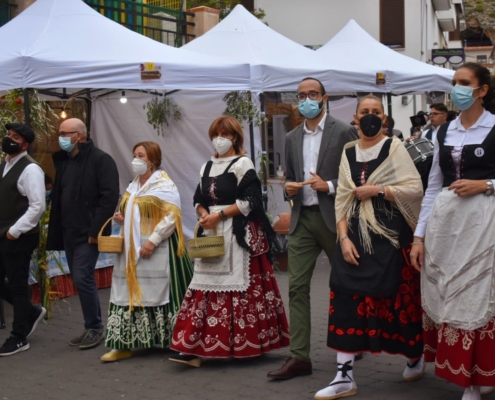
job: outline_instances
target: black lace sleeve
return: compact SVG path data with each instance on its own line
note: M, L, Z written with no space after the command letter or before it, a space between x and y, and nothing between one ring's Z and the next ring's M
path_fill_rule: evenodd
M247 217L241 214L233 218L233 233L235 234L237 243L245 249L250 250L249 246L245 240L245 234L248 222L249 221L255 221L259 222L268 240L270 249L269 254L271 259L271 251L273 247L273 242L275 237L275 233L264 210L262 196L261 183L254 169L250 169L246 173L237 187L236 200L248 201L251 209L251 211Z

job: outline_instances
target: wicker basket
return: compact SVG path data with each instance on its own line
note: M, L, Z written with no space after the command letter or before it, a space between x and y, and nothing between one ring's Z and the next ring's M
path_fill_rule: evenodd
M214 236L208 237L197 237L198 230L199 226L199 222L195 225L194 233L194 237L188 240L189 250L189 256L192 258L206 258L219 257L225 255L224 242L224 236L217 236L216 228L214 228Z
M110 217L105 223L102 227L98 235L98 248L99 252L104 253L123 253L123 238L120 236L102 236L103 231L108 224L114 217Z

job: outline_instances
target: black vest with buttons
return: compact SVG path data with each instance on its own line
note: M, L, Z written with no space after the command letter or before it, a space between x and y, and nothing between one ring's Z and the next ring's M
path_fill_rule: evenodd
M460 167L460 179L476 180L495 179L495 125L481 144L472 144L463 146ZM447 131L450 123L449 122L442 125L439 129L437 134L437 138L439 145L439 161L440 167L444 176L443 187L449 187L453 182L457 180L454 163L451 153L454 147L444 145Z

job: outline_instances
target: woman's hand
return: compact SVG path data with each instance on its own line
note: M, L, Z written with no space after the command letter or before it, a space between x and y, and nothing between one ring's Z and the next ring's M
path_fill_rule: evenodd
M121 212L116 212L118 213L115 213L113 218L115 222L119 224L119 225L123 225L124 221L124 217Z
M212 214L208 214L205 216L200 218L199 222L201 227L204 229L213 229L221 220L221 218L220 213L214 213Z
M156 248L156 247L152 242L148 240L143 245L140 250L140 257L146 259L150 258Z
M353 191L354 196L358 199L362 201L364 201L372 198L373 197L377 197L380 190L380 186L368 185L363 185L365 186L356 187Z
M482 193L485 193L487 189L487 185L486 180L470 180L462 179L454 182L449 186L449 190L454 190L454 193L461 197L466 197L471 196Z
M414 239L411 250L410 255L411 265L419 272L421 272L421 269L424 263L424 245L423 238L418 237L414 237Z
M344 258L345 261L349 263L357 266L359 265L358 260L360 257L358 252L355 246L352 241L348 238L344 238L346 239L341 240L341 247Z

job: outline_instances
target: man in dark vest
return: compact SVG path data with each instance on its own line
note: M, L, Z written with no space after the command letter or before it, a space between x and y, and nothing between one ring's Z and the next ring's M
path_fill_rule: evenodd
M55 180L51 194L51 208L47 242L47 250L65 250L68 266L75 286L78 292L84 319L84 330L82 334L70 340L68 344L84 349L95 347L104 339L100 305L94 274L98 256L97 235L104 224L114 213L119 199L119 178L116 165L111 156L96 147L92 140L88 138L86 126L81 120L74 118L63 121L59 129L59 144L62 150L52 155L56 171Z
M38 223L45 209L45 197L44 174L41 168L27 153L28 147L35 140L35 135L30 127L18 123L6 124L8 132L2 141L2 151L7 154L5 161L0 164L0 298L13 305L13 328L9 337L0 349L0 356L9 356L29 349L28 337L32 334L46 313L44 308L37 307L31 304L28 282L31 257L39 242L39 230Z

